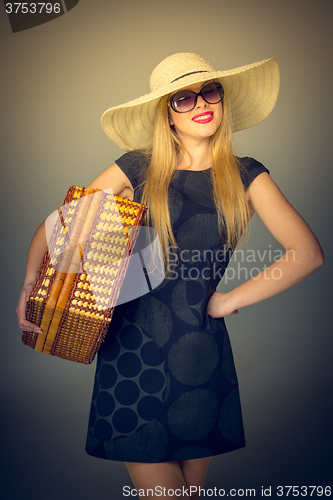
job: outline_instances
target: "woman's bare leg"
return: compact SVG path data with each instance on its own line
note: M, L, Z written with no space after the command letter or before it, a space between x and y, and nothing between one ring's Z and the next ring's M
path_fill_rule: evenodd
M188 487L192 486L196 486L199 493L199 487L202 488L204 483L211 457L206 458L191 460L181 461L180 464L185 481ZM194 496L193 498L198 498Z
M204 481L210 458L203 458L205 459L190 460L179 462L168 462L152 464L142 463L126 463L127 468L135 488L139 494L140 489L145 491L141 498L148 498L152 499L164 497L170 499L191 498L191 500L195 500L199 499L199 486L203 486ZM189 498L186 493L182 496L185 489L190 494L190 486L192 486L192 494ZM193 487L196 487L196 491L193 491Z
M139 498L143 499L168 498L173 499L182 498L183 488L187 488L179 462L166 462L164 463L149 464L145 463L126 463L127 468L135 488L137 490ZM174 491L174 495L168 495L168 490L172 490ZM139 490L144 490L144 494L139 495Z

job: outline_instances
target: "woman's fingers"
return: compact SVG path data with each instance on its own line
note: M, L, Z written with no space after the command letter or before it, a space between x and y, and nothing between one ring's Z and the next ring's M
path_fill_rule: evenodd
M31 331L41 333L42 331L38 325L30 322L26 320L25 316L26 312L27 302L29 300L29 296L34 286L29 284L24 287L21 292L18 304L16 310L18 320L18 324L19 328L25 331Z
M24 331L34 332L38 333L42 333L42 331L40 327L37 324L31 323L26 320L19 322L19 327Z

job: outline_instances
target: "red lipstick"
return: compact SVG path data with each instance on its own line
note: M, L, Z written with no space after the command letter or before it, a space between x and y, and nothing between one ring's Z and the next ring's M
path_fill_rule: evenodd
M208 123L213 119L214 113L212 112L205 112L196 115L191 119L196 123L198 123L203 124Z

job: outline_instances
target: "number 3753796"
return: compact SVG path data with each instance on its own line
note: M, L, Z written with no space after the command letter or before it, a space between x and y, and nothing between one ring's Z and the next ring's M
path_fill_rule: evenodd
M285 496L285 497L290 496L294 497L295 496L301 496L318 497L325 496L323 497L331 496L331 486L322 487L324 486L278 486L276 493L278 497Z
M61 8L60 3L44 3L40 2L36 3L27 2L21 3L13 2L9 2L5 4L7 14L16 14L20 13L25 14L34 14L47 13L47 14L56 13L57 14L61 12Z

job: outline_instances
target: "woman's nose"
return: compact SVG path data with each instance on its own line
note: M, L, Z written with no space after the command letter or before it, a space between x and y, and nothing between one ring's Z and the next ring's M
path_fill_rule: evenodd
M200 94L199 96L197 96L196 108L197 107L204 107L208 104L206 102Z

